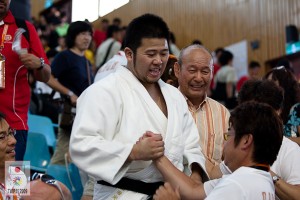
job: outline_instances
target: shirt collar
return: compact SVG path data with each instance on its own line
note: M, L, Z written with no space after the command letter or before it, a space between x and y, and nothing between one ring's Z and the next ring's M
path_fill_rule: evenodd
M182 93L187 102L189 109L192 110L196 111L202 108L207 101L207 94L205 94L205 98L204 99L200 104L198 108L196 108L190 100ZM178 88L181 92L180 87L178 87Z

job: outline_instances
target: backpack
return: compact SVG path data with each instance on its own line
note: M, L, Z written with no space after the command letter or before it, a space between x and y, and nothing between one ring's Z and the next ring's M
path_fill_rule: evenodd
M30 42L30 36L28 28L26 24L26 21L22 19L18 18L15 18L15 20L17 27L22 28L26 31L23 33L23 34L27 41Z

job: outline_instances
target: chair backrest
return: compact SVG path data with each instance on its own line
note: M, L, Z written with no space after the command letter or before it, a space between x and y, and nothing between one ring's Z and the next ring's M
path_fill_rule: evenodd
M24 161L30 161L30 165L31 169L37 171L44 172L46 171L48 164L49 166L51 156L49 150L46 140L45 136L43 134L32 132L28 132L28 134L26 150L24 157Z
M46 139L47 143L47 144L50 148L51 146L54 152L56 145L56 138L52 121L48 117L30 114L28 114L28 121L29 131L32 132L40 133L44 135Z
M82 196L83 192L83 188L80 177L78 168L73 164L72 163L67 165L68 169L69 170L67 170L65 165L58 165L50 164L47 168L47 169L46 173L52 176L57 180L61 182L71 191L73 200L80 200Z

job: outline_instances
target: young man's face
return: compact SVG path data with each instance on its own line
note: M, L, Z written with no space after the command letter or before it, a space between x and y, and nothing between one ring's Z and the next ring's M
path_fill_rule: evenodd
M260 71L260 67L258 66L259 67L249 68L248 71L249 75L251 79L259 79Z
M15 148L16 140L13 135L14 134L8 134L11 130L6 120L2 119L0 122L0 168L4 168L5 164L5 161L14 161L15 159Z
M80 50L80 51L84 51L88 49L92 39L92 36L90 32L88 31L84 31L86 32L82 32L77 35L75 39L75 43L74 47Z
M165 69L168 59L169 55L168 44L166 39L160 38L143 38L140 47L138 47L135 55L129 48L125 48L125 52L128 62L128 67L131 72L139 79L142 84L146 87L151 84L155 83L159 80Z
M182 67L177 62L175 65L175 74L178 79L179 86L182 93L193 103L200 103L204 100L207 91L210 85L211 80L212 76L212 58L210 54L203 49L196 48L192 49L186 49L182 57Z

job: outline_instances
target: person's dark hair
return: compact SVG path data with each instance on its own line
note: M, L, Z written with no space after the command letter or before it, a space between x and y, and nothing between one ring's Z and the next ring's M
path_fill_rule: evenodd
M51 49L47 51L46 55L48 59L50 58L54 58L59 52L58 51L54 49Z
M119 26L121 23L121 19L117 17L113 19L113 24Z
M121 31L121 30L118 26L114 25L110 25L109 27L108 25L107 34L107 38L111 38L112 37L114 33Z
M276 65L276 67L284 66L285 68L286 69L292 72L293 73L294 73L294 69L293 69L289 60L287 59L281 59L281 61L280 59Z
M75 39L77 35L83 32L85 32L87 31L91 33L92 36L93 34L93 33L91 25L89 23L82 21L78 21L71 23L68 29L66 37L66 44L68 48L72 48L75 44Z
M214 51L217 56L219 54L217 53L224 52L224 48L220 47L218 49L217 47Z
M109 20L105 18L101 20L101 23L109 23Z
M6 117L4 113L0 112L0 122L6 118L4 117Z
M174 33L172 32L170 32L170 41L175 44L176 43L176 39Z
M201 40L196 39L194 40L193 40L191 44L202 45L204 44L200 41Z
M238 95L238 103L240 104L251 100L259 102L268 104L276 110L277 110L281 109L283 105L284 95L283 89L276 85L273 81L265 80L247 80L243 85Z
M151 14L145 14L141 16L136 18L131 21L127 28L125 39L125 47L131 48L130 49L134 52L132 53L136 53L137 48L140 46L143 38L163 38L167 40L168 43L169 39L169 30L167 25L163 20L161 17Z
M226 65L232 60L234 56L233 55L230 51L224 50L219 59L219 62L221 66L225 66Z
M292 73L288 70L285 69L285 67L277 67L268 72L263 78L267 80L270 76L274 82L278 82L279 86L284 89L284 99L283 108L281 113L281 117L283 121L284 124L286 124L288 120L289 113L292 106L297 103L300 102L300 90L299 85L296 79Z
M282 142L283 136L283 126L281 120L275 111L272 107L266 104L253 101L249 101L239 105L232 112L229 120L235 131L234 145L237 146L243 136L251 133L253 137L254 149L252 158L254 162L261 164L265 164L272 165L276 159Z
M260 64L256 61L251 61L249 64L249 68L252 69L261 67L260 66Z

